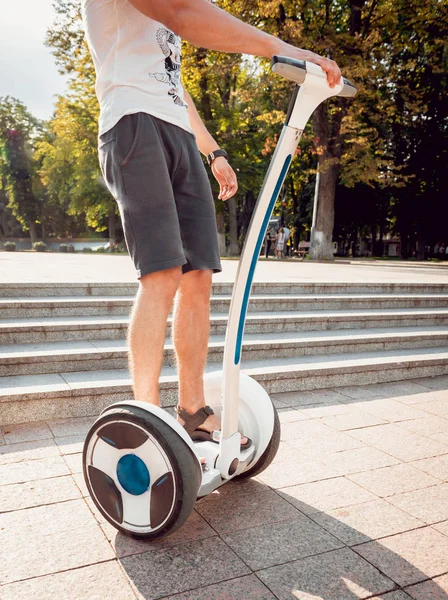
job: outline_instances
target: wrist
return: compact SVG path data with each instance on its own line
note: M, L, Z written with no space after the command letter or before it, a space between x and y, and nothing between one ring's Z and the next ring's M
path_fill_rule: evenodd
M281 56L287 54L287 44L274 36L271 36L270 42L266 47L266 51L265 55L267 58L271 58L275 55L279 55Z

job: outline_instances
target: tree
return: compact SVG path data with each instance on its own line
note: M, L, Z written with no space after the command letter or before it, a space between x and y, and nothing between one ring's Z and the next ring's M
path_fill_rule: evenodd
M82 215L87 225L99 232L108 229L110 239L115 239L116 223L119 208L103 182L99 167L97 150L99 106L95 92L95 70L84 35L79 3L73 0L55 0L56 19L54 25L47 33L47 45L51 47L61 74L66 74L69 78L67 94L58 98L54 116L49 123L47 135L39 142L37 155L40 162L40 174L49 191L50 202L63 206L66 213L76 220Z
M20 222L23 230L29 230L32 244L37 239L36 226L40 219L41 206L34 189L37 182L33 159L32 139L42 126L27 110L24 104L18 100L8 96L0 99L0 179L4 197L7 202L7 207L15 218Z

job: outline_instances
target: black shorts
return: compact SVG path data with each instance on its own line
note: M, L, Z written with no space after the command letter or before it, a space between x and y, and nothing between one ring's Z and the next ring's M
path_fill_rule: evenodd
M143 112L139 112L122 117L115 126L100 136L98 146L100 167L105 183L118 204L126 243L136 269L138 278L150 273L182 265L182 273L198 269L212 269L214 273L221 271L215 208L210 185L194 136L182 128Z

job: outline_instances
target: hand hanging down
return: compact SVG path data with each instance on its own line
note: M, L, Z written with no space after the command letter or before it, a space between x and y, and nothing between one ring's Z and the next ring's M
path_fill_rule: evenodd
M220 186L220 192L218 198L225 201L234 196L238 188L237 178L235 173L226 158L222 157L216 157L211 166L213 174Z

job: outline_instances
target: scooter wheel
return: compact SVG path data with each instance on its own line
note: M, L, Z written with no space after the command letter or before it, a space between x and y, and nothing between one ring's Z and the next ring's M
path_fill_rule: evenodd
M241 479L255 477L266 469L273 461L277 453L279 447L281 435L281 429L280 422L276 408L274 406L274 425L271 438L265 450L255 464L247 470L236 476L236 478Z
M127 535L140 538L152 539L169 535L182 526L192 512L202 479L200 466L191 449L175 430L152 413L138 407L113 408L104 412L93 424L86 437L83 452L83 471L88 490L94 503L104 518L118 530Z

